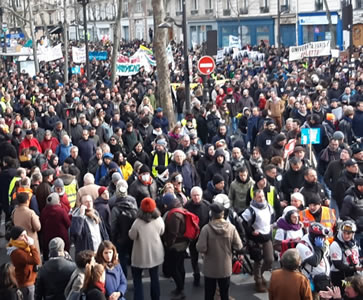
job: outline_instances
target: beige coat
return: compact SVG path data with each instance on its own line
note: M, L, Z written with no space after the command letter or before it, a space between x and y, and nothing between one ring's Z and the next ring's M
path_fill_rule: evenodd
M86 195L90 195L94 201L99 197L98 190L101 187L98 185L94 184L90 184L80 188L77 193L76 200L76 207L79 207L82 196Z
M223 278L231 276L232 272L232 250L240 250L242 247L242 243L235 226L223 219L217 220L210 221L207 225L203 227L196 245L197 251L204 254L203 272L206 277L213 278Z
M131 260L131 265L138 268L151 268L159 265L163 263L164 259L164 248L161 239L165 229L165 225L163 219L160 217L149 222L146 222L138 217L134 222L129 232L129 237L134 241L133 246Z
M272 118L273 117L281 117L284 111L285 107L284 103L280 98L279 100L275 102L271 99L269 99L266 104L265 108L266 110L270 110Z
M38 238L38 231L40 231L41 227L40 219L39 218L33 210L31 209L26 205L20 205L15 208L13 215L13 221L15 226L20 226L26 229L27 235L34 239L34 244L39 252L40 254L40 250Z

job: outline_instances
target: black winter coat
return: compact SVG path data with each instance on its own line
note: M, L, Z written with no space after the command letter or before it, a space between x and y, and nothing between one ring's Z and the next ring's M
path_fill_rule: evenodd
M285 199L286 200L290 202L290 196L294 191L295 188L300 189L304 184L304 175L305 169L303 166L300 170L296 171L295 171L290 168L283 176L281 187L282 192L284 193Z
M359 192L356 188L357 187L351 187L346 191L345 195L341 211L340 210L340 215L341 219L346 220L351 220L355 221L359 233L363 232L363 194Z
M333 191L333 197L336 201L339 208L339 210L341 210L344 198L345 193L348 189L349 187L354 186L354 179L359 177L359 174L355 174L351 173L346 170L342 171L342 175L338 180Z
M151 185L145 185L138 179L131 184L131 186L129 186L128 193L135 198L138 206L140 206L141 201L145 198L148 197L153 198L151 199L156 199L157 193L157 186L155 180L152 181Z

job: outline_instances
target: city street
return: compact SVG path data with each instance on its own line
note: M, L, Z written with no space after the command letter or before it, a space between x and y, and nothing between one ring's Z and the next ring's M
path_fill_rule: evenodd
M265 300L269 299L267 293L263 294L255 293L253 277L248 275L240 274L242 275L233 275L231 279L230 295L237 300L242 299L256 300L258 299ZM204 295L203 278L201 281L201 287L193 287L193 277L190 260L186 258L185 265L187 274L186 275L185 289L186 299L203 299ZM161 300L165 300L170 299L169 294L175 287L172 280L160 276L161 294ZM9 261L9 258L6 254L6 242L5 238L0 238L0 264ZM149 282L148 273L147 271L143 273L145 274L144 283L145 281L144 287L145 299L149 299ZM129 281L128 290L126 294L126 299L133 299L133 292L132 279ZM3 223L0 228L3 228Z

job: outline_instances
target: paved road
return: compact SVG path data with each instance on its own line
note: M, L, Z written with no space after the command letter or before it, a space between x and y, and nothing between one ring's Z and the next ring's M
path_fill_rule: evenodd
M243 299L254 300L268 300L268 294L255 293L254 288L254 282L252 276L242 274L240 275L233 275L231 279L230 295L237 300ZM204 295L203 278L201 281L201 287L193 287L193 279L191 265L189 259L185 259L185 264L187 275L186 273L185 289L186 299L204 299ZM165 300L170 299L169 293L176 288L172 280L162 277L160 278L161 292L161 300ZM9 257L6 254L6 241L4 238L0 238L0 264L9 261ZM145 278L143 279L144 283L144 291L145 299L149 299L149 286L150 288L148 273L144 272ZM133 288L132 279L128 281L128 290L126 295L126 299L133 299ZM4 227L3 223L0 227L2 231Z

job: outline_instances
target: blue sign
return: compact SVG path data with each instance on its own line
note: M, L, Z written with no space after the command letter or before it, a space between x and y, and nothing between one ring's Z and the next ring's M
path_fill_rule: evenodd
M97 51L92 51L94 52L89 52L89 60L94 60L92 59L101 60L107 60L108 55L107 51L101 51L103 52Z
M321 142L321 137L320 128L304 128L302 129L301 130L301 144L305 145L306 144L320 144Z
M9 39L22 39L24 38L24 34L22 33L17 33L13 34L8 34L5 36Z
M74 66L76 67L72 67L72 74L80 74L81 72L80 66Z

